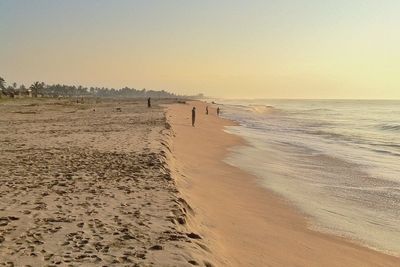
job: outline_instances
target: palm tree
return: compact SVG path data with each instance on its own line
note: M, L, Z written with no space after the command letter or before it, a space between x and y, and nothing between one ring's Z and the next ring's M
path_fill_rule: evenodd
M36 97L38 96L38 92L42 90L44 88L44 84L37 81L38 82L36 82L30 86L30 88L32 91L33 96Z
M0 89L5 89L5 84L6 84L5 80L1 77L0 78Z
M5 88L5 84L6 84L5 80L1 77L0 78L0 99L2 96L2 92Z

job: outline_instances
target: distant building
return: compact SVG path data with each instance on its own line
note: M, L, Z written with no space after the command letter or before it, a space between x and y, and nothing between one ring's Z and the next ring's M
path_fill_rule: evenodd
M2 90L0 90L0 94L3 96L6 96L12 98L19 98L32 97L32 90L30 89L21 89L17 90L9 88Z

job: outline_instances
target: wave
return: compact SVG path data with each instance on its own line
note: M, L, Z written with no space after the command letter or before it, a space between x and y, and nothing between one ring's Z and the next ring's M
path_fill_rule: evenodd
M306 115L313 114L327 114L325 113L333 114L337 114L335 110L330 109L326 108L313 108L311 109L303 109L295 110L297 109L292 110L292 113L297 114L302 114Z
M372 149L373 151L378 153L385 154L386 154L399 157L400 155L400 153L398 153L386 150L380 149Z
M400 124L381 124L377 126L379 127L378 128L382 130L389 131L393 131L400 132Z
M333 111L333 110L326 108L314 108L312 109L307 109L302 111L305 112L319 112L323 111L324 112L329 111Z
M322 130L307 130L303 132L305 132L309 134L320 136L328 137L328 138L336 140L349 141L354 141L354 138L350 137L352 136L337 133L324 131Z
M243 111L256 114L269 114L278 112L280 110L272 106L268 105L264 105L250 104L246 105L236 104L229 104L226 106L228 106L233 109L239 111Z
M267 113L277 112L279 110L272 106L262 105L249 105L248 107L252 112L260 114Z
M396 148L400 148L400 144L396 143L386 142L381 143L383 142L376 143L376 142L374 143L370 143L370 145L374 146L385 147Z

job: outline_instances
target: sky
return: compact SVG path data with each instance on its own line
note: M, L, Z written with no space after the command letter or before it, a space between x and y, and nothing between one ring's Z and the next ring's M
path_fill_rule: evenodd
M329 1L313 0L156 0L67 0L0 0L0 76L11 82L28 85L37 80L52 83L120 88L126 86L142 89L163 89L182 94L195 94L200 92L213 97L236 98L301 98L400 99L400 0L333 0Z

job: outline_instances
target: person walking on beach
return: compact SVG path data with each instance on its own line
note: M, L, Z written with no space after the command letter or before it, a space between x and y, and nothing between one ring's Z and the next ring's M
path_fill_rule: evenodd
M193 106L192 113L192 125L194 128L195 124L196 110L195 106L194 108Z
M149 109L151 106L151 99L150 96L147 100L147 103Z
M220 113L220 108L218 106L217 110L217 114L219 117Z
M210 114L209 113L208 106L206 106L206 115Z

